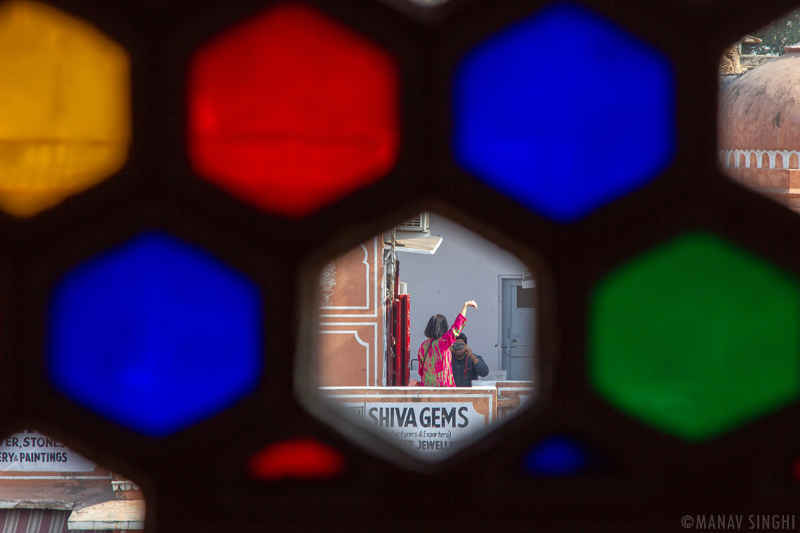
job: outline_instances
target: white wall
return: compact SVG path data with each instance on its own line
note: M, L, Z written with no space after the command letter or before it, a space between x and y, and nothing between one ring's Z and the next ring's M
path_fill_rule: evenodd
M478 305L478 310L470 308L467 312L468 322L463 331L468 337L469 345L475 353L482 356L491 370L501 369L498 331L500 315L499 302L499 275L522 276L524 266L516 257L463 227L441 216L430 213L430 233L444 238L434 256L405 252L397 253L400 264L400 280L407 283L410 296L411 322L411 358L415 359L418 348L425 338L424 331L430 316L439 313L444 314L451 325L466 300L474 299ZM412 378L419 379L416 364L411 373Z

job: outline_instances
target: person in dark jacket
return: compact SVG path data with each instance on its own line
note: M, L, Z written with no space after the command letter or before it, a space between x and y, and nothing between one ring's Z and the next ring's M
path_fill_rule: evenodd
M474 379L488 375L489 370L487 365L481 356L475 355L467 344L467 336L461 332L456 338L456 343L450 347L452 358L452 370L455 383L457 387L471 387Z

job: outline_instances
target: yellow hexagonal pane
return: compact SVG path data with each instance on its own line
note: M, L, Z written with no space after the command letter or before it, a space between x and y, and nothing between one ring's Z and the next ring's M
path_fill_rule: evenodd
M126 51L89 24L44 4L25 0L12 0L0 4L0 209L15 216L32 216L96 184L117 172L125 163L131 138L130 69Z

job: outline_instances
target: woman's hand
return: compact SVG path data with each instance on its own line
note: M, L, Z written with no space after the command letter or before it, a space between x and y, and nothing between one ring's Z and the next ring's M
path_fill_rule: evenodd
M466 311L468 307L472 307L476 309L477 309L477 304L474 300L470 300L470 301L465 302L461 309L460 313L462 316L466 316Z

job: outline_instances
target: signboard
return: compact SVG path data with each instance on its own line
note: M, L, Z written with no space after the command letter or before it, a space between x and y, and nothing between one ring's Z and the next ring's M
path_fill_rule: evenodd
M13 434L0 441L0 472L94 472L96 465L59 442L38 432L33 431Z
M496 388L437 388L415 387L323 387L321 392L339 403L366 425L382 429L411 453L432 459L438 459L453 452L462 441L478 433L495 420L496 413L497 393Z

